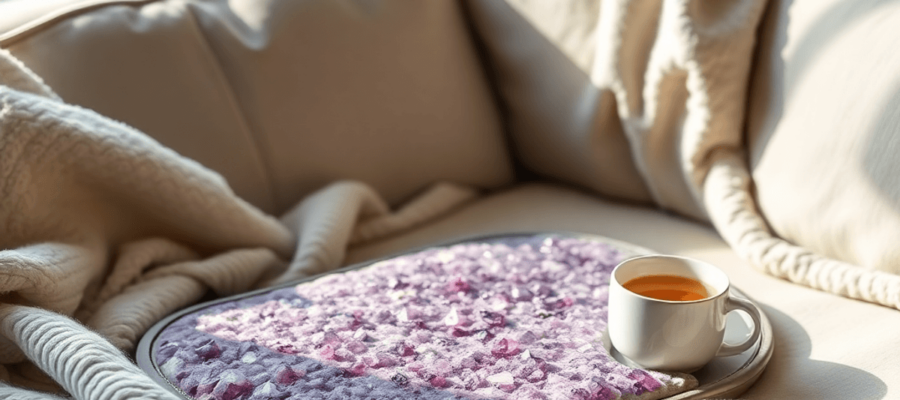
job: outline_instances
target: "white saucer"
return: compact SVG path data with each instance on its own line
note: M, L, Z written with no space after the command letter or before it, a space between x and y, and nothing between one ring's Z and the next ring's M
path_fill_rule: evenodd
M750 299L739 290L732 286L731 291L737 297L742 297L750 300L759 311L761 319L761 328L760 337L755 345L743 353L733 356L715 358L703 367L691 373L699 382L699 386L694 389L665 399L677 400L737 397L745 391L758 379L771 357L774 346L771 326L764 312ZM750 335L753 322L746 314L738 312L732 312L727 317L725 336L725 341L729 343L738 343L746 339ZM643 368L618 352L612 345L606 331L602 338L604 346L612 357L624 365L635 368Z

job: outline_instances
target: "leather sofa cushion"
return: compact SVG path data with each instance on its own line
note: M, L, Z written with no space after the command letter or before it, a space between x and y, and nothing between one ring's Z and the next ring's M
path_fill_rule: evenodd
M269 213L280 213L311 192L337 179L354 179L368 183L393 205L403 201L438 179L492 189L511 182L513 174L502 131L500 117L459 7L456 2L236 0L182 2L171 0L138 5L110 5L75 14L4 42L5 46L46 81L65 101L86 107L139 128L167 146L221 173L238 194Z
M346 263L354 263L467 236L511 232L567 231L597 234L643 246L662 253L688 256L712 263L725 271L734 285L761 304L773 327L775 348L771 360L759 379L740 399L783 399L804 398L829 400L899 398L900 392L900 348L896 344L896 332L900 331L900 313L892 309L841 297L797 285L758 272L734 253L712 228L655 210L607 201L569 188L545 184L529 184L480 200L436 222L391 238L351 249Z
M782 0L770 2L760 40L755 76L752 81L748 131L751 167L760 209L774 231L787 240L826 256L868 268L900 273L900 174L900 55L897 51L900 19L900 4L865 1Z

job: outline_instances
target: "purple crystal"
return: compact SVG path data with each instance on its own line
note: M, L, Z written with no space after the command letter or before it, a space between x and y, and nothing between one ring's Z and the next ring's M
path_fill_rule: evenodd
M328 276L290 288L275 290L248 300L221 304L202 314L192 314L168 326L159 337L157 358L167 377L194 398L243 399L289 398L297 393L330 398L376 398L441 397L438 393L472 398L546 399L555 396L606 399L636 396L675 385L668 375L632 369L614 362L596 342L606 326L609 274L618 262L631 255L594 241L564 238L548 240L539 239L512 245L473 243L423 251L379 263L367 269ZM187 333L182 336L170 334L176 327ZM422 390L432 390L435 396L426 396Z
M321 343L315 343L318 345L327 345L334 346L340 343L341 339L333 332L325 332L322 337Z
M394 356L390 354L385 352L381 352L376 355L379 362L374 366L378 368L391 367L397 365L399 360Z
M221 352L219 347L214 341L210 341L198 348L197 347L196 353L201 359L206 360L218 357Z
M350 367L348 370L349 373L355 376L360 376L364 375L367 369L366 365L362 363L357 363Z
M453 279L449 282L447 287L449 292L468 292L471 287L462 277L458 277Z
M534 296L531 291L524 287L517 287L512 289L511 294L512 299L516 301L530 301Z
M550 296L553 292L552 288L546 284L542 283L535 283L531 288L532 292L541 297L546 297Z
M282 366L275 374L275 382L282 384L291 384L305 375L304 371L298 371L289 366Z
M506 324L504 315L499 313L487 311L480 311L481 319L490 326L495 327L501 327Z
M365 352L368 348L365 344L359 341L351 341L346 346L348 350L356 354L360 354Z
M518 341L523 344L527 344L525 345L531 344L538 340L538 338L533 332L529 331L525 331L525 332L519 335Z

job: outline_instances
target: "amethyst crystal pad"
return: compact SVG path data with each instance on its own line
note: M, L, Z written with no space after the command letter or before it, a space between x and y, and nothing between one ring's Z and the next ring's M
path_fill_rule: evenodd
M220 303L177 319L158 335L154 350L158 368L173 385L194 399L362 399L431 398L585 399L652 398L686 389L684 380L671 375L626 367L611 358L600 341L607 321L608 282L615 264L633 254L598 240L541 236L474 242L427 250L379 262L363 269L325 276L313 281L235 301Z

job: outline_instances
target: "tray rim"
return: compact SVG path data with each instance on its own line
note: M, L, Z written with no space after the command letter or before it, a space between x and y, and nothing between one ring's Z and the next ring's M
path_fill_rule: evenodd
M135 351L135 363L156 383L185 400L195 400L164 377L155 361L155 357L152 351L158 336L166 327L183 316L225 302L234 301L315 280L328 275L360 269L397 257L439 247L446 247L473 241L484 241L521 236L557 235L565 237L593 239L598 239L638 254L662 254L645 247L597 234L569 231L521 231L468 235L459 236L455 238L397 252L384 256L352 264L344 267L270 287L258 289L193 305L176 311L151 326L142 336ZM666 397L660 400L696 400L714 397L736 397L748 390L760 377L772 356L774 348L773 330L766 314L752 298L732 284L731 289L749 300L760 312L761 331L758 345L754 354L747 362L732 373L717 381L702 384L695 388L672 396Z

